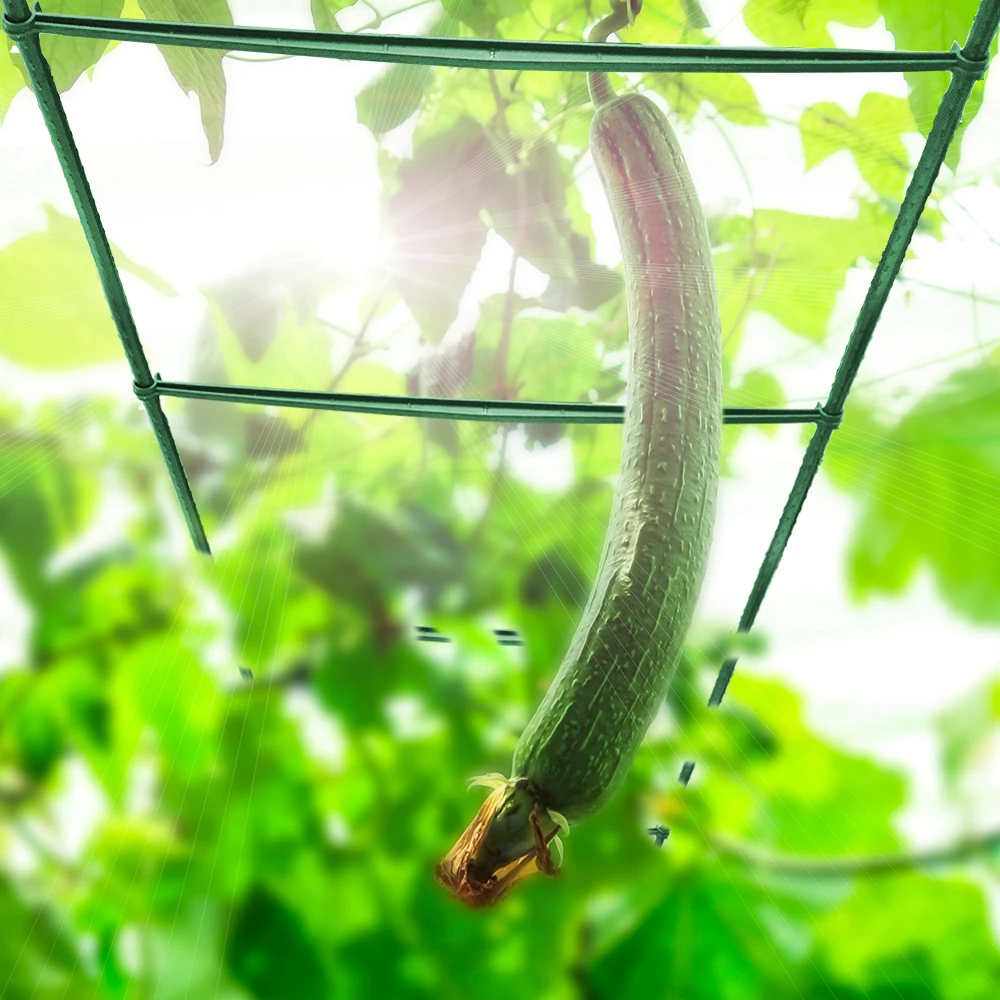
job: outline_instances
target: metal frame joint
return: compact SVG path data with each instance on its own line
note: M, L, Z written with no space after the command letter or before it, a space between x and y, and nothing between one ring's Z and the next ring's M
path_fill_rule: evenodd
M842 409L833 410L822 404L818 404L816 409L817 415L817 424L821 424L828 425L832 431L838 429L842 422L844 413Z
M990 65L990 55L988 51L982 58L970 57L959 43L954 41L950 51L955 55L956 65L952 71L969 75L978 80L984 78Z
M160 395L161 376L158 372L153 377L152 382L147 385L141 385L137 381L133 381L133 391L136 397L143 403L156 398Z
M24 0L20 0L20 4L15 0L8 0L0 14L0 24L7 35L17 44L23 38L30 35L38 35L39 31L36 21L38 15L42 13L40 4L37 0L29 7ZM26 17L13 20L8 13L8 7L17 9L19 5L26 11Z

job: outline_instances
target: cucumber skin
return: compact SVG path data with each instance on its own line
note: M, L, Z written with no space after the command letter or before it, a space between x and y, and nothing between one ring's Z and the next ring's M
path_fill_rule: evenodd
M704 214L679 144L665 115L645 96L634 94L616 98L597 109L591 128L591 150L614 215L624 261L630 331L630 373L625 405L622 469L595 585L558 673L515 748L512 774L529 778L542 788L545 804L575 822L597 811L620 787L668 689L690 624L705 573L715 517L722 421L721 333L712 257Z

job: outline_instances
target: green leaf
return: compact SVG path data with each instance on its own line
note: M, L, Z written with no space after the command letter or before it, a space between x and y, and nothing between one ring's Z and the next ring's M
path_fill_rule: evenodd
M572 558L568 557L561 546L554 546L530 562L521 586L520 599L529 608L543 606L549 602L579 607L584 605L589 594L590 584Z
M289 307L289 299L293 303L300 323L313 318L320 303L341 286L342 280L335 270L319 261L297 257L291 264L286 260L268 261L202 289L204 295L221 309L228 327L236 336L248 359L255 363L259 362L276 335ZM210 342L198 346L210 353Z
M752 86L746 77L736 73L698 74L658 73L645 75L645 83L661 94L682 121L691 121L704 103L712 104L723 117L735 124L757 126L768 124ZM688 0L646 0L634 24L618 33L624 41L638 43L715 45L719 43L699 29L708 25L707 18L699 3Z
M553 280L541 299L547 305L552 305L556 289L565 302L564 309L572 305L592 310L616 293L620 286L617 275L592 262L590 219L574 192L572 199L572 166L561 157L553 143L540 141L529 149L515 169L496 174L484 188L484 203L494 229L518 253Z
M834 433L827 447L821 467L830 480L841 490L849 490L861 483L870 472L872 451L863 444L868 443L874 446L888 435L890 424L885 415L873 400L863 395L863 390L855 389L848 398L842 428L846 433Z
M303 388L303 378L308 377L308 388L325 389L331 379L330 338L322 325L316 318L300 322L291 302L286 300L284 314L276 334L257 362L247 356L237 335L230 327L220 307L210 302L211 315L218 333L218 344L229 382L234 385ZM293 428L300 428L309 418L309 410L283 407L280 411L282 419Z
M29 234L0 250L0 352L11 361L30 368L52 371L123 359L123 353L88 244L77 218L63 215L46 203L47 230ZM164 293L174 292L166 282L132 261L112 245L117 263Z
M147 924L143 936L143 957L148 966L147 980L150 985L149 1000L187 1000L191 997L210 995L219 1000L247 1000L247 992L235 983L220 958L232 927L232 911L229 903L199 893L186 878L184 884L187 891L162 922L152 917ZM132 887L126 884L121 891L130 892Z
M664 97L682 121L691 121L704 103L712 104L725 119L739 125L754 126L765 126L767 122L752 86L746 78L738 74L657 74L647 77L647 82Z
M503 336L507 297L502 293L483 302L474 351L471 387L474 394L489 397L505 392L507 398L568 401L587 401L593 389L600 400L616 400L625 391L619 368L605 368L597 333L601 325L593 316L577 312L564 316L521 311L530 303L515 297L505 369L498 371L498 355Z
M49 65L58 91L62 93L70 89L82 73L91 69L106 51L109 44L107 39L65 36L44 33L40 36L42 53ZM123 0L51 0L44 5L44 13L116 18L122 14ZM20 55L9 56L21 73L26 84L27 78ZM1 103L0 110L7 110Z
M358 122L368 127L374 136L378 137L394 129L405 122L417 112L434 77L433 69L428 66L415 66L407 64L393 64L355 96Z
M13 56L9 53L8 46L4 46L0 52L0 123L3 120L15 96L26 84L24 76L15 62Z
M353 5L354 0L310 0L310 10L314 25L317 31L330 32L339 32L341 29L335 17L336 13Z
M486 36L495 30L498 20L513 17L530 7L530 0L441 0L447 14L457 19L481 35Z
M496 102L489 85L489 77L482 70L450 67L436 67L434 71L434 81L425 100L421 106L413 136L414 147L419 148L443 134L468 128L469 122L476 122L482 127L492 122L496 114Z
M729 342L728 353L733 357L747 314L754 309L768 312L793 333L815 342L823 341L838 293L844 286L847 272L861 260L879 261L893 220L880 206L860 200L856 219L840 219L774 210L758 210L753 220L736 215L717 222L715 240L730 247L714 255L718 283L723 336Z
M978 5L978 0L950 0L942 3L913 5L905 0L878 0L888 30L894 35L897 49L943 51L949 50L955 41L964 46ZM909 89L909 101L915 122L924 136L928 136L940 102L949 85L951 74L944 72L913 72L905 74ZM951 170L957 169L962 141L965 131L978 112L983 100L985 81L979 79L974 86L957 131L944 161ZM995 34L989 51L995 56L998 52Z
M388 201L388 223L393 236L390 265L398 290L428 340L438 344L457 314L460 298L479 260L488 230L480 215L485 192L498 171L502 172L503 162L480 126L470 118L463 118L450 131L434 135L417 147L412 160L399 164L396 191Z
M880 14L878 0L749 0L743 10L744 21L751 32L769 45L787 47L836 47L827 29L828 23L833 22L857 28L867 28L875 23ZM911 46L897 45L898 49Z
M996 484L1000 479L1000 366L988 364L955 372L931 393L916 403L892 428L874 432L853 427L848 419L839 433L833 460L848 458L840 470L841 483L861 498L861 510L847 556L851 590L859 600L876 593L899 594L912 582L920 565L929 566L945 603L972 622L985 625L1000 623L1000 518Z
M114 785L126 774L130 760L147 731L154 736L159 751L175 770L178 779L190 780L208 773L216 760L215 734L224 707L214 681L200 661L198 647L190 637L154 632L123 654L115 672L111 695L116 766L104 776L110 780L108 791L114 796L122 790Z
M223 69L224 50L163 45L158 46L176 82L186 94L195 93L199 101L203 129L207 140L212 164L218 160L223 147L226 94L226 81ZM145 17L150 20L227 25L234 24L228 0L138 0Z
M820 920L819 953L837 979L868 996L887 985L886 995L901 995L891 988L892 982L919 967L926 970L930 995L939 1000L990 1000L1000 992L1000 959L989 928L985 901L979 887L955 880L937 880L917 874L899 874L860 883L854 897L836 911Z
M902 135L917 130L908 102L904 99L873 92L862 97L857 117L852 118L836 104L826 103L814 105L804 111L800 121L800 125L807 170L839 151L849 149L862 176L877 194L898 200L902 198L909 169L909 162Z
M763 726L754 742L772 745L771 752L749 758L743 742L747 721L738 718L733 755L740 769L733 779L720 772L706 794L723 809L729 790L749 793L752 804L747 828L733 831L778 851L816 856L877 852L895 849L898 842L892 820L905 799L906 784L901 775L862 757L836 749L809 733L802 719L801 699L776 682L761 680L737 673L733 680L729 696L752 713ZM844 808L848 797L853 804L849 811Z
M134 275L165 297L175 298L179 296L179 292L165 279L150 269L130 259L118 248L112 245L112 251L117 266L120 271Z
M291 996L305 1000L325 1000L329 996L326 972L322 958L296 914L263 887L255 887L241 903L226 945L226 961L232 976L260 1000L283 1000Z
M71 465L58 438L29 433L1 425L5 449L0 454L0 546L13 576L24 598L35 604L41 604L47 592L47 570L49 561L60 545L70 540L87 524L95 511L98 494L94 478Z
M780 382L774 374L760 369L756 369L746 373L739 385L731 388L727 394L726 403L732 406L762 408L780 408L785 406L786 397ZM772 438L777 432L778 424L758 424L753 426L766 435Z
M1000 680L992 680L978 686L969 694L939 714L934 724L940 740L941 762L946 783L952 792L957 791L968 767L978 759L983 760L988 752L989 744L1000 722Z
M4 981L4 993L10 997L33 997L37 1000L92 1000L95 994L95 986L82 963L68 922L63 914L54 914L21 900L5 879L0 884L0 925L5 929L0 938L0 965Z
M594 996L603 1000L647 1000L655 983L654 996L675 997L687 1000L761 1000L783 994L789 985L789 972L740 887L728 877L692 870L670 885L660 902L647 912L631 931L594 961L589 976Z
M339 501L337 517L327 537L319 543L299 546L298 564L307 576L329 592L351 601L375 615L388 597L407 585L435 589L460 579L465 566L466 555L447 523L421 507L401 504L398 510L386 511L346 494Z
M710 23L709 19L699 0L682 0L682 3L687 23L692 27L700 29L709 27Z
M573 231L567 208L568 166L562 159L553 144L544 142L530 149L515 168L497 178L503 183L489 185L485 191L485 206L490 215L493 228L519 253L546 274L572 280L574 276ZM589 262L589 246L584 242L584 255Z
M278 647L292 588L291 571L292 541L271 522L262 524L257 531L244 539L240 555L232 554L214 574L220 594L233 616L233 638L236 654L243 665L256 670L271 662Z

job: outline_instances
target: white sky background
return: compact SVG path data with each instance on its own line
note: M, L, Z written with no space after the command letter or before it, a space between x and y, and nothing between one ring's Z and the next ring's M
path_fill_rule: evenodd
M376 143L356 121L353 94L383 67L304 58L255 65L227 59L226 145L219 163L210 167L196 100L181 93L155 48L123 44L99 62L92 83L83 77L64 99L110 239L134 259L160 273L182 293L179 299L163 299L126 276L126 286L153 366L172 378L188 352L205 306L197 288L283 250L311 253L360 277L375 259L379 226ZM767 656L737 668L786 678L806 696L810 722L835 740L905 767L914 781L913 799L900 828L917 846L944 843L959 832L957 813L945 808L928 716L1000 670L1000 630L975 629L949 614L926 578L907 598L853 607L845 595L842 563L853 519L854 502L836 493L819 474L757 622L772 641ZM773 441L748 431L736 459L740 478L724 483L711 567L699 617L735 625L801 459L800 429L785 427ZM797 131L729 128L753 178L756 206L832 215L850 214L850 196L862 183L846 151L805 175ZM32 96L21 92L0 129L0 243L4 244L43 225L42 201L73 215L72 203ZM912 286L909 307L895 289L858 379L863 383L976 345L972 308L967 300ZM919 261L906 264L906 274L1000 300L1000 251L982 232L1000 233L1000 189L990 179L960 194L977 224L953 207L947 242L919 239ZM810 102L833 99L854 115L860 97L871 89L906 96L901 75L750 77L765 108L797 115ZM811 405L825 396L870 274L854 271L837 306L826 362L776 368L795 405ZM696 183L706 205L745 204L745 188L730 154L709 128L681 135ZM0 363L0 390L26 400L76 384L90 391L114 387L131 394L125 362L59 378L29 376ZM964 140L963 174L1000 171L1000 84L992 74L985 104ZM745 335L745 367L766 366L802 344L758 312ZM231 2L237 23L311 29L307 3L247 2ZM603 196L592 171L582 184L594 221L600 259L616 265L620 255ZM1000 825L1000 770L987 766L973 788L979 829ZM722 44L759 44L742 24L736 3L706 3ZM481 296L506 287L509 250L498 240L481 263L475 284ZM923 391L970 357L901 375L886 384ZM830 25L839 46L892 47L892 37L879 27L859 32ZM979 306L979 334L985 341L1000 336L1000 309ZM560 467L553 453L539 462L513 455L514 467L534 476ZM424 14L391 21L392 31L420 30ZM346 29L371 17L361 9L340 19ZM0 606L14 618L14 597L0 592ZM347 307L338 320L353 327L357 316ZM389 144L405 150L407 126Z

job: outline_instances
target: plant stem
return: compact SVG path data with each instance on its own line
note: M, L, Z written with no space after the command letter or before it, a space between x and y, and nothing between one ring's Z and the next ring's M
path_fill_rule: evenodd
M719 855L742 863L754 869L773 871L782 874L799 874L814 877L846 877L895 873L909 870L947 865L970 859L1000 845L1000 830L993 830L975 836L964 838L951 845L918 851L822 858L775 853L719 835L708 835L708 845Z

